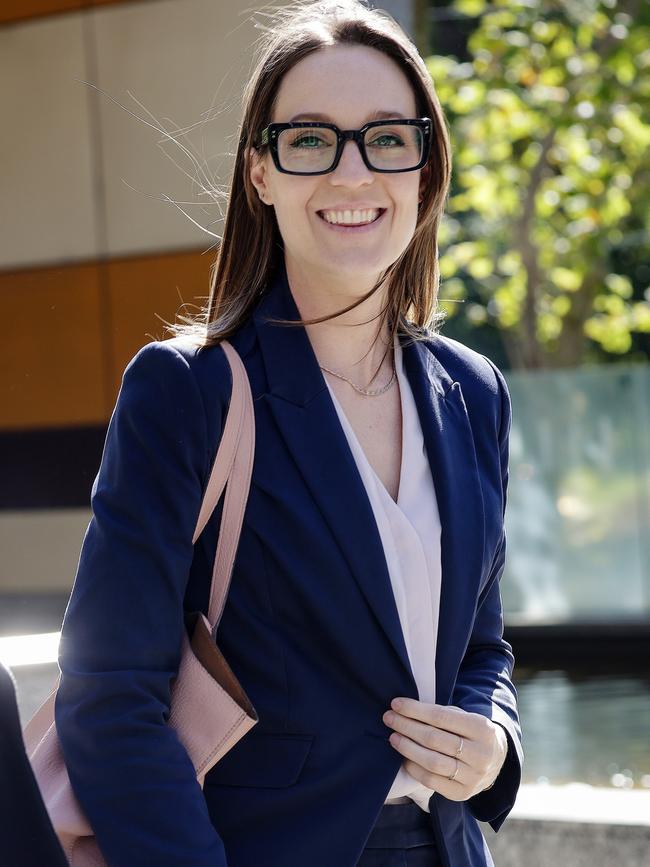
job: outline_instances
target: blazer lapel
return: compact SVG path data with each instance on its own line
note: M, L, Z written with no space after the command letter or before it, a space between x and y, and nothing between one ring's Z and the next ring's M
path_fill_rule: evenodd
M285 266L282 261L253 315L269 387L268 392L257 399L266 401L306 485L318 505L376 619L411 680L413 696L418 692L407 652L381 540L372 507L305 328L277 326L266 322L270 318L296 320L301 317L288 283ZM418 342L403 347L404 366L417 406L437 494L442 527L442 587L436 668L438 700L449 691L443 675L452 661L457 643L464 635L465 622L473 614L483 552L483 506L472 434L459 384L453 381L428 347Z
M437 339L435 335L426 345L419 341L403 347L404 368L409 380L417 407L437 498L441 525L441 557L442 573L436 655L436 702L443 705L449 702L455 683L455 673L464 654L471 631L482 570L485 533L484 504L473 434L460 383L451 378L434 353Z

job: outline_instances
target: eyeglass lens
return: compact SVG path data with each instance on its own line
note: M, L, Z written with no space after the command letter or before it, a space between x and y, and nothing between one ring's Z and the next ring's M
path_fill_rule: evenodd
M337 144L337 137L334 130L316 125L312 127L293 128L282 130L278 137L278 155L281 167L289 171L310 172L324 171L331 167L335 159ZM418 126L395 123L368 128L364 136L364 142L368 160L375 169L407 170L418 164L422 158L423 138L422 131Z

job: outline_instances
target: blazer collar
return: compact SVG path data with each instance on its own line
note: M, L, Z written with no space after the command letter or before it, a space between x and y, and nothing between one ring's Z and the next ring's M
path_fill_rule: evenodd
M368 604L398 656L409 679L403 695L418 696L402 632L383 547L369 499L305 328L277 326L268 322L268 318L299 319L300 314L291 291L283 260L252 316L268 381L268 391L258 399L266 400L295 463L344 554ZM436 661L436 700L441 703L449 702L458 666L470 634L483 564L485 531L482 492L472 429L459 382L453 380L433 350L436 340L405 343L410 338L398 335L403 349L403 366L414 396L436 491L441 522L442 579Z
M253 316L260 344L266 362L266 371L270 393L299 406L306 406L317 394L328 389L305 328L268 325L267 320L273 318L300 320L300 314L289 285L284 259L269 281L266 292L254 311ZM399 335L406 356L414 353L417 357L416 364L423 368L430 385L443 397L454 383L438 359L420 342L404 347L405 335Z

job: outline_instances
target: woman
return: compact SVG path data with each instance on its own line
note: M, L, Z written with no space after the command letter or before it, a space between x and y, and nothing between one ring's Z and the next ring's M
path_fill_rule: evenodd
M521 777L522 751L510 646L504 641L499 583L505 556L504 520L510 404L503 376L487 358L427 328L437 317L437 230L450 180L449 144L442 113L422 58L392 19L353 1L297 5L277 16L245 94L242 128L224 230L205 319L177 327L174 339L149 343L131 360L125 372L91 499L93 509L62 631L56 722L72 785L111 867L305 867L342 867L386 865L476 867L493 864L477 819L499 828L513 805ZM222 339L229 339L247 368L255 405L256 448L251 487L228 599L219 624L218 642L259 714L259 723L208 773L202 792L187 755L168 725L169 687L179 662L184 609L206 611L222 502L193 549L191 537L228 408L231 382Z

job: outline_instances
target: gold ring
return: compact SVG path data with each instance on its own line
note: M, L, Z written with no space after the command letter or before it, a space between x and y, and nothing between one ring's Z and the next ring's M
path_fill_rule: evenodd
M456 767L454 773L450 776L447 778L451 781L454 781L458 773L459 769L459 764L457 758L456 761Z
M456 758L459 758L462 752L464 741L463 737L461 735L460 740L460 744L455 754Z

